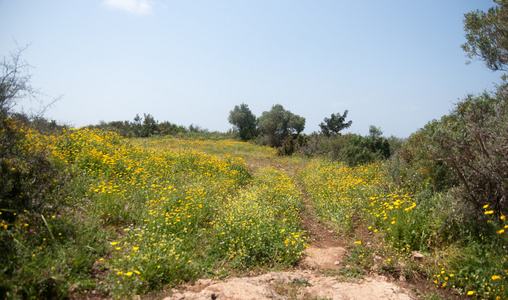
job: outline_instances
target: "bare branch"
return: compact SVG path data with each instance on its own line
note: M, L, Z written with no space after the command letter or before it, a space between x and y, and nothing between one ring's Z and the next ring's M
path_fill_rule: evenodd
M0 64L0 117L5 117L12 113L12 109L18 104L20 100L28 98L31 102L35 100L40 103L40 107L35 114L33 112L31 118L41 118L47 109L63 97L61 96L57 97L51 100L49 104L45 104L41 99L44 96L39 90L32 87L30 83L32 76L31 72L32 66L22 59L22 55L30 46L30 44L20 47L15 41L16 49L7 57L4 56Z

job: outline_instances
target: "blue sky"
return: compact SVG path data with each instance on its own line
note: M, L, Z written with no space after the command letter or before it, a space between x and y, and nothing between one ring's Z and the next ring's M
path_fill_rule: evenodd
M132 120L136 114L150 113L157 120L188 126L192 124L214 131L226 131L232 127L226 119L234 106L245 102L257 117L277 103L294 113L306 118L306 133L320 130L318 124L333 113L349 110L348 118L354 122L349 132L367 134L370 125L379 126L386 136L406 137L432 120L448 113L455 102L469 94L493 89L502 74L489 71L479 60L466 65L467 58L460 47L465 41L462 21L465 13L476 9L485 10L494 5L490 0L353 0L346 1L254 0L250 1L200 0L0 0L0 56L7 56L15 47L15 40L19 45L31 44L24 54L24 59L34 66L32 84L46 94L48 99L62 95L61 99L46 113L46 117L78 127L103 121ZM21 103L26 111L29 103Z

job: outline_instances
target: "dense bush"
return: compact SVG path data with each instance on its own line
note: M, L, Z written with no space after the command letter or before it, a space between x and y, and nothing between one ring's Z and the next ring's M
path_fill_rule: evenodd
M53 194L58 187L59 171L48 161L46 152L41 149L34 148L26 142L26 128L13 120L12 118L0 120L0 139L3 146L0 150L0 208L7 210L24 210L33 211L39 213L52 202Z
M287 138L286 139L282 145L278 148L277 149L277 155L280 156L290 156L304 147L308 145L308 138L304 135L298 134L295 136L291 136Z
M449 166L442 160L436 160L432 159L430 150L433 139L429 128L436 126L437 121L432 121L423 128L412 134L409 138L404 141L399 150L394 153L388 166L392 180L400 188L411 189L413 192L426 190L432 193L444 191L456 185L451 172Z
M473 205L477 212L483 212L483 206L488 204L497 213L508 213L508 207L506 203L508 195L508 160L508 127L507 104L501 93L496 97L485 93L478 96L469 96L461 102L457 103L450 114L428 123L425 127L410 136L404 145L393 159L392 169L398 172L392 176L402 183L410 179L419 184L420 189L429 188L434 192L444 191L456 186L456 197ZM400 165L395 168L395 163Z
M390 145L387 139L377 136L369 136L365 137L357 135L348 135L347 138L345 147L339 151L341 160L345 161L348 165L352 166L370 163L380 159L385 159L390 157Z
M17 294L23 297L35 296L42 298L55 296L61 297L60 290L56 287L59 280L48 274L32 274L33 270L27 261L28 249L39 250L32 245L40 245L43 235L47 245L51 236L45 217L54 216L65 206L65 191L70 178L67 172L52 163L49 157L49 151L39 143L28 123L23 122L21 116L17 114L16 119L11 117L0 120L0 178L0 252L3 258L0 276L0 299ZM29 290L18 290L9 285L7 278L12 278L22 286L30 286ZM48 123L37 120L37 126Z
M443 117L440 121L429 124L426 128L431 139L428 148L429 154L434 163L443 162L450 168L454 179L460 186L460 197L474 205L480 211L487 203L497 213L508 213L508 206L506 202L508 198L508 116L506 99L499 97L494 97L486 93L478 96L469 96L464 100L458 103L450 115Z
M371 132L368 136L362 136L355 134L347 134L343 135L337 134L334 135L316 134L311 135L305 138L305 143L299 144L299 152L307 156L314 157L318 156L331 158L330 159L344 162L351 166L366 164L379 160L388 159L391 155L391 148L389 140L381 136L382 133L372 125ZM400 143L398 140L394 139L398 146ZM286 148L290 148L291 144L287 144ZM279 150L284 152L285 150ZM284 145L282 148L285 149Z

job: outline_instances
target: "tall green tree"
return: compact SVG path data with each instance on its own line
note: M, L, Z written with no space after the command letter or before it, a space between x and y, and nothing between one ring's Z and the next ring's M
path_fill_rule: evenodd
M229 115L228 120L230 124L234 125L236 131L241 139L245 141L252 139L257 136L256 116L253 114L246 104L242 103L239 107L238 105L232 110L231 110Z
M348 112L348 110L345 110L343 114L338 113L336 114L332 114L330 118L325 118L323 122L319 124L322 133L327 136L330 136L334 134L338 134L341 131L348 128L352 125L352 121L345 122Z
M273 108L269 111L264 111L257 121L260 130L263 134L263 138L268 145L277 147L281 146L285 139L292 134L299 134L305 129L305 118L294 114L289 111L284 109L282 105L277 104L271 107Z
M157 123L154 118L154 117L149 114L144 114L144 118L140 136L143 137L148 137L155 134L157 131Z
M507 71L508 57L508 0L493 0L497 5L491 8L486 12L478 10L465 14L464 25L467 41L462 47L469 58L473 59L478 58L482 60L488 68L495 71L500 70Z

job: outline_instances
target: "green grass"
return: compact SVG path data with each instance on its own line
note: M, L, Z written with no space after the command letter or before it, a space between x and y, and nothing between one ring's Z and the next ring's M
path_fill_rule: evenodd
M291 266L298 261L306 244L305 235L300 226L299 213L302 202L292 179L273 169L262 168L253 176L242 158L230 155L225 148L230 147L232 152L242 151L265 157L271 153L264 148L230 141L209 141L181 140L171 146L158 139L143 141L138 147L114 134L93 130L82 129L69 131L57 137L46 137L33 132L25 138L27 142L50 148L50 160L64 173L69 174L65 197L43 217L38 212L24 211L2 211L2 237L10 246L11 253L7 260L2 262L2 295L6 297L43 298L53 294L59 298L67 296L70 288L74 293L85 293L92 289L107 295L117 296L140 294L222 273L244 272L252 268L277 268ZM211 149L214 144L219 147L224 155L212 155L199 150L198 142Z
M286 158L276 157L274 149L226 139L211 140L203 138L159 138L125 140L114 134L95 130L70 130L56 136L44 135L8 123L8 132L19 133L10 145L17 157L2 157L2 180L18 180L19 184L4 185L4 189L18 185L16 197L2 199L0 210L0 251L7 254L0 262L0 298L62 298L94 292L110 297L149 293L204 277L220 278L244 274L249 270L266 270L288 268L298 262L308 242L299 217L303 206L300 190L305 189L318 219L353 241L341 275L358 278L372 271L374 257L378 257L378 271L408 277L426 276L434 286L485 298L506 298L507 238L505 218L486 208L481 216L468 216L466 206L449 190L438 193L427 190L424 184L405 178L401 185L392 174L404 173L401 166L380 163L352 168L322 159ZM419 264L410 256L413 250L426 254L425 260ZM31 183L35 174L49 174L53 176L42 176L37 189ZM366 245L369 239L382 243L376 247ZM40 163L29 163L39 156Z

